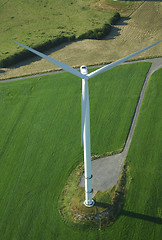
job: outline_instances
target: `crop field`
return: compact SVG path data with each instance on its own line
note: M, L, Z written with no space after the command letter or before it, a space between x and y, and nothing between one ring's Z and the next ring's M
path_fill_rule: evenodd
M66 225L61 218L58 211L58 199L70 173L83 159L83 151L80 146L81 81L67 73L61 73L50 76L0 84L0 110L1 114L0 123L0 194L0 239L6 240L15 239L28 239L32 240L48 239L74 239L98 239L100 233L101 238L116 236L112 239L122 239L129 234L130 238L139 239L139 235L132 237L135 225L140 231L141 221L146 228L148 222L154 229L154 234L160 235L159 225L145 219L137 219L143 214L154 217L147 218L153 220L161 213L160 200L156 194L160 194L159 183L160 164L159 160L160 134L157 134L157 144L151 145L156 141L151 134L158 133L161 119L157 112L160 105L160 75L155 74L150 85L149 89L145 98L144 113L148 111L147 100L150 105L149 109L153 111L154 120L147 121L147 114L143 123L142 112L137 128L142 135L143 127L140 123L145 124L145 128L151 130L143 133L142 139L138 135L138 130L134 138L134 143L131 148L128 157L133 178L122 215L115 224L111 227L99 232L97 230L72 228ZM125 142L143 82L150 65L149 63L136 63L117 67L89 81L90 97L92 155L120 149ZM145 169L145 162L152 153L151 146L156 152L148 163L154 163L153 170L149 164L145 170L154 181L154 185L149 184L141 179L145 176L140 173L141 183L139 185L137 169L141 163ZM145 138L150 141L146 149L146 160L140 155L146 144ZM146 183L140 193L139 187L142 183ZM157 204L153 210L149 204ZM129 213L136 217L130 219ZM159 95L155 98L157 90ZM147 234L145 228L143 234ZM153 125L155 119L157 124ZM150 104L155 101L154 105Z

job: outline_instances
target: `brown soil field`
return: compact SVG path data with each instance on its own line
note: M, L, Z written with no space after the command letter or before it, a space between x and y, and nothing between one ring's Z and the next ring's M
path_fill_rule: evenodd
M50 56L69 65L74 67L82 65L93 65L111 62L121 58L141 49L153 43L162 39L162 2L156 1L143 1L139 6L134 12L129 15L129 17L124 17L119 21L117 25L113 26L111 32L105 39L101 40L90 40L76 41L71 43L63 44L58 47L47 52ZM40 72L52 71L58 69L58 67L46 61L46 60L35 57L35 58L25 61L10 68L4 68L0 69L0 79L4 79L19 76L34 74ZM162 56L162 49L161 43L156 46L139 55L138 54L138 59Z
M132 1L132 4L130 4L130 0L128 5L126 1L119 1L117 4L117 0L111 2L111 1L109 2L105 0L100 0L91 5L91 8L94 9L100 10L106 12L118 12L123 16L128 16L137 8L144 2L142 1ZM116 4L113 4L114 3Z

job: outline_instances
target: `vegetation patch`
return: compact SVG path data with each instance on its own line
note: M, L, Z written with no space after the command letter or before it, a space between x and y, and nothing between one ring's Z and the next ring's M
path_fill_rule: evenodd
M33 0L22 2L21 3L17 0L7 1L1 5L0 12L1 17L0 26L3 33L0 41L2 48L0 60L0 66L4 67L12 63L17 61L24 53L27 58L26 52L21 52L20 48L12 41L16 40L34 48L38 48L42 50L56 46L62 42L74 40L74 35L77 40L81 34L97 28L101 28L105 23L109 24L109 21L113 16L115 12L105 13L101 11L93 10L90 7L94 0L87 1L87 0L78 1L64 0L56 1L58 0L44 0L40 2L39 0L35 1ZM19 53L19 57L15 54Z
M60 214L63 218L66 223L70 225L74 224L85 225L85 223L87 227L91 226L100 228L101 227L111 225L114 223L120 214L123 206L126 193L128 189L129 183L128 164L127 160L125 162L120 177L117 184L107 191L103 192L98 191L93 198L96 204L91 208L87 208L83 203L85 199L85 193L84 188L78 186L78 185L83 174L83 163L79 164L75 170L71 173L60 197L58 206Z
M43 51L55 47L64 42L73 41L76 39L101 39L109 33L111 29L111 25L115 24L120 17L120 11L122 7L125 10L130 3L125 5L114 2L110 3L114 6L113 10L109 8L106 12L101 9L95 8L93 6L96 1L92 0L73 1L69 0L59 0L61 1L54 0L32 1L34 0L26 1L21 3L17 0L10 0L12 1L7 1L1 4L0 11L1 17L0 26L3 33L0 41L2 48L0 59L0 67L7 67L17 63L22 60L31 57L31 53L28 52L15 45L14 40L16 40L38 50ZM131 3L133 6L137 4Z
M111 25L113 25L117 23L117 22L120 18L120 14L118 13L114 13L114 14L109 20L110 24L106 23L100 28L96 28L93 30L89 30L86 32L78 36L78 38L75 34L69 35L71 36L66 36L67 33L63 31L62 32L60 35L52 39L48 40L43 43L35 45L34 43L33 48L38 51L45 51L57 46L58 46L63 43L72 41L80 39L94 39L98 40L102 39L110 33L111 29ZM34 54L29 51L25 49L24 49L13 55L10 55L7 57L1 60L0 61L0 67L5 68L17 63L30 57L32 57L36 55ZM60 29L62 29L62 27L57 27ZM41 34L43 35L46 33L44 32Z
M93 30L89 30L88 32L82 34L77 38L80 39L94 39L98 40L102 39L110 33L111 29L111 25L112 25L116 24L119 19L120 19L120 15L119 13L115 13L110 19L110 21L109 19L110 24L105 23L102 28L97 28Z

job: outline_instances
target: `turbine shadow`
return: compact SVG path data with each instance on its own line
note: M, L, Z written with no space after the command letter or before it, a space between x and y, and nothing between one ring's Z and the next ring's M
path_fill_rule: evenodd
M156 223L157 224L162 224L162 218L158 217L155 217L147 215L142 214L129 211L123 210L121 211L121 215L122 215L133 218L140 219L147 221Z
M101 207L107 209L107 210L113 207L112 206L112 205L107 203L97 202L95 202L95 206L97 207Z
M123 216L139 219L146 221L152 222L158 224L162 225L162 218L158 217L155 217L143 214L133 212L122 209L119 215L120 216L118 217ZM98 207L106 208L105 209L105 211L111 211L113 207L113 205L101 202L95 202L95 206Z

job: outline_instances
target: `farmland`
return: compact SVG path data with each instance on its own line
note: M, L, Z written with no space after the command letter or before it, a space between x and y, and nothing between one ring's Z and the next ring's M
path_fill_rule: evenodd
M113 2L113 8L105 11L93 8L93 4L97 2L94 0L84 1L86 0L78 1L72 1L66 0L56 1L48 0L26 1L13 0L9 1L3 1L0 7L0 13L1 19L0 24L2 32L0 40L1 46L1 50L0 61L12 56L16 53L21 52L23 49L14 44L13 40L16 40L30 46L34 47L63 36L70 37L75 35L77 37L89 30L93 30L97 28L101 28L105 23L109 23L110 19L116 11L121 12L119 3ZM95 64L112 61L112 55L110 49L111 44L107 44L107 41L87 41L84 42L80 41L76 41L64 44L61 44L58 48L54 45L48 54L55 52L55 58L67 63L72 66L77 66L83 64ZM32 59L27 63L26 61L20 64L22 67L18 69L18 65L16 68L7 68L0 70L0 78L7 78L39 72L53 70L55 67L41 61L36 61ZM130 4L131 6L131 11L140 4L139 2L133 3L127 2L126 7L122 7L122 11L124 11L127 17L127 11ZM96 42L99 53L101 52L106 43L106 53L102 54L102 61L100 58L100 54L94 52L96 49ZM75 50L77 50L77 59L75 55ZM66 52L65 47L67 47L68 52ZM63 53L59 51L57 51L63 49ZM95 54L95 58L90 54ZM79 45L83 43L82 47ZM112 5L112 1L109 6Z
M134 11L130 16L122 19L116 25L112 27L111 33L103 40L94 40L86 39L82 41L76 41L63 44L48 51L45 53L52 57L74 67L84 65L92 65L106 63L119 59L162 39L161 25L162 21L162 3L158 1L147 1L143 2L137 1L142 5ZM14 66L13 67L0 69L0 79L10 78L25 75L30 75L36 73L56 70L57 67L43 59L36 58L32 58ZM3 52L2 57L6 57L8 53L4 52L11 52L11 48L14 50L17 46L13 43L7 42L10 40L14 40L11 33L4 40L1 35ZM138 54L138 59L162 56L162 49L158 45L153 48L139 55ZM24 32L22 37L16 33L16 39L20 42L24 43L28 45L35 37L29 36ZM36 34L36 39L45 39ZM100 11L93 9L93 14L97 11L98 15ZM103 13L108 17L108 12L104 11ZM3 33L3 37L6 33L4 28ZM23 50L22 48L18 48L17 51ZM94 25L95 28L100 26L98 25ZM53 30L55 25L51 26ZM98 19L96 14L95 19ZM28 36L28 40L25 40ZM8 24L12 25L11 22Z
M161 160L162 152L161 148L162 140L162 113L160 109L162 95L161 91L162 87L161 79L162 69L154 73L151 77L142 106L135 131L130 149L128 153L127 159L129 163L130 172L132 179L129 190L127 194L125 206L118 221L112 227L101 232L101 240L106 236L110 238L113 236L113 239L132 239L151 240L160 239L162 232L161 226L162 222L162 204L161 200L162 192L161 185L162 169Z
M5 2L4 0L2 4L1 2L0 11L1 18L0 25L2 33L0 42L2 49L0 60L5 58L16 53L21 50L13 42L13 40L17 40L22 42L34 47L40 45L44 43L62 36L70 37L74 35L77 37L82 34L97 27L102 27L104 23L109 23L111 18L114 14L115 10L112 12L104 12L91 9L91 4L96 1L92 0L73 1L67 0L54 1L52 0L42 0L32 1L34 0L26 1L13 0Z
M1 84L0 95L1 126L0 133L0 208L0 238L5 240L8 239L65 239L65 234L67 239L96 239L98 235L97 230L92 231L88 230L83 231L66 226L59 215L57 207L59 197L68 177L71 172L83 159L83 152L80 146L80 109L81 81L67 73L60 73L52 76L48 76L41 78L34 78L27 81L23 79L21 82L5 83ZM96 154L119 149L124 145L141 88L146 74L150 65L149 63L137 63L118 67L103 74L89 82L90 94L91 128L92 154ZM126 230L123 226L127 227L130 222L133 224L133 220L127 222L127 217L121 216L117 222L109 229L100 232L101 237L107 235L114 235L115 230L116 239L122 239ZM134 151L132 142L132 147L127 158L130 159L130 167L133 171L133 179L136 179L136 164ZM125 213L131 209L132 201L132 193L136 180L133 181L129 190L125 207ZM160 87L157 80L150 83L158 84L151 91L159 90L158 100L152 108L155 112L160 101ZM156 174L157 168L155 156L151 158L155 165L153 178L156 178ZM150 94L149 101L154 101L155 95ZM133 211L143 214L137 206ZM145 125L149 128L152 122L146 121ZM154 75L155 79L160 79L160 75ZM152 213L146 208L145 210L148 215ZM115 229L124 229L120 233ZM158 214L160 214L161 209L159 204ZM157 133L160 125L156 125ZM159 234L158 225L156 234ZM142 107L147 108L147 103ZM137 128L140 127L140 119ZM141 196L141 202L145 198ZM141 160L140 155L137 162ZM140 137L135 135L135 139ZM146 95L145 102L148 99ZM156 182L158 185L158 178Z

